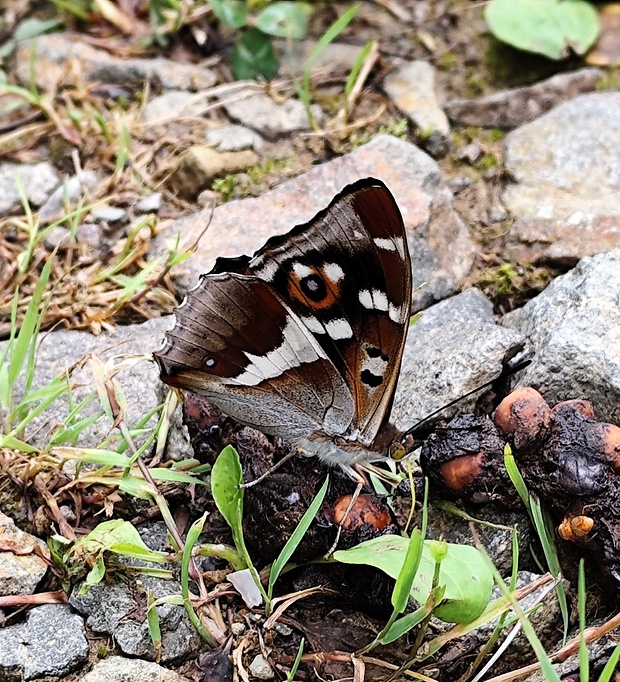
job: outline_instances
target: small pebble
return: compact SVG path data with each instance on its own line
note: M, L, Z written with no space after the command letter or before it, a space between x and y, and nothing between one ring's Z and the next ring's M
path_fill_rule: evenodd
M69 247L71 243L71 236L69 230L65 227L59 225L50 229L45 235L43 240L47 249L52 250L56 248L65 249Z
M489 223L499 223L503 221L507 218L508 214L507 210L501 204L497 204L492 206L489 212Z
M289 626L283 623L276 622L273 629L279 634L287 637L293 634L293 629Z
M123 209L107 205L101 205L96 207L92 210L90 215L95 222L100 222L115 223L126 222L128 218L127 212Z
M465 189L471 185L471 179L464 177L457 177L449 181L448 184L453 193L457 194Z
M231 624L231 629L232 633L236 636L240 636L244 633L246 628L244 623L238 622L236 622Z
M138 213L157 213L161 209L162 203L162 192L157 192L144 197L137 202L135 206L135 211Z
M258 679L265 680L274 679L275 674L271 666L262 654L258 654L250 664L249 669L251 675Z

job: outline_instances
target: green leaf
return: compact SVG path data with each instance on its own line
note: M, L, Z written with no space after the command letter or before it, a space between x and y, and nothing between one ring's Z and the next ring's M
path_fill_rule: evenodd
M218 509L230 527L235 538L242 534L242 517L243 489L238 487L243 483L243 475L238 454L232 446L226 446L216 459L211 476L211 488L213 497Z
M620 644L619 642L613 651L598 680L598 682L611 682L613 673L617 670L618 663L620 662Z
M491 31L498 39L519 49L544 55L551 59L557 60L567 57L571 49L578 54L583 54L593 45L599 35L600 29L596 10L590 3L583 0L491 0L485 10L485 17Z
M85 581L86 585L92 586L101 582L105 574L105 566L104 557L101 553L97 558L92 568L87 575Z
M273 587L282 570L292 555L304 536L315 517L326 494L329 482L329 475L321 488L304 514L275 561L272 565L269 576L268 590L267 592L270 600L273 592Z
M223 23L232 28L241 28L247 24L248 8L248 4L246 0L210 0L210 6L217 18Z
M440 567L440 584L446 587L444 600L434 611L435 615L447 622L463 623L471 621L481 614L489 601L493 584L493 578L484 559L478 550L471 546L448 544L448 552ZM409 540L400 536L387 535L370 540L348 550L341 550L334 553L333 558L343 563L371 565L383 571L395 579L400 575L409 547ZM419 604L425 604L431 592L435 562L431 557L427 541L425 541L419 567L410 594Z
M379 643L383 645L388 644L400 638L410 630L420 624L430 613L431 609L425 604L414 611L395 621L379 639Z
M305 37L307 30L307 25L309 17L312 11L312 5L301 2L290 2L284 1L273 3L266 7L256 18L256 28L268 35L284 38L293 39L301 39Z
M258 29L249 29L240 38L234 46L231 57L231 67L236 80L245 80L254 79L261 76L267 80L271 79L277 72L279 64L272 45L270 37Z

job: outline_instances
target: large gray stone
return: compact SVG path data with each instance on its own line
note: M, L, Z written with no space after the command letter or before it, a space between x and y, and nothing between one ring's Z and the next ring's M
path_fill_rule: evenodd
M516 330L527 337L534 353L532 364L520 376L520 384L536 388L552 404L562 400L582 397L591 401L597 418L620 424L620 249L608 253L585 258L570 272L554 280L547 289L520 309L505 316L503 322L506 327Z
M39 554L35 552L35 547L42 556L49 556L49 552L44 542L33 536L20 530L11 518L0 512L0 547L5 548L4 551L0 550L0 596L27 594L32 594L47 571L47 564Z
M182 676L174 671L165 668L153 662L116 656L112 656L97 663L90 672L80 678L78 682L188 682L188 678Z
M223 101L224 108L230 118L256 131L268 139L274 139L297 131L308 130L311 126L307 112L302 102L296 99L288 98L280 104L264 93L257 93L247 97L242 97ZM316 105L312 105L311 109L314 119L320 124L323 117L321 109Z
M414 309L419 309L453 294L470 271L475 255L475 247L467 228L452 206L452 196L435 161L414 145L390 136L381 135L351 153L319 166L259 197L230 202L216 208L211 217L208 213L191 215L171 223L161 237L174 240L178 235L183 243L193 243L204 230L206 222L211 219L208 231L191 258L176 270L178 286L182 292L193 287L201 274L211 269L217 256L235 256L256 251L271 236L289 231L293 226L307 222L349 183L370 175L384 181L393 193L401 210L407 230L413 266Z
M499 375L505 364L523 348L525 340L521 333L503 328L495 323L491 303L478 289L469 289L458 295L441 302L423 312L418 320L410 327L406 344L392 412L392 421L401 429L411 428L415 423L452 401ZM465 411L474 404L477 396L473 396L452 407L448 414Z
M169 318L157 318L140 325L117 326L112 333L105 332L97 336L82 331L64 330L49 332L43 336L38 348L37 363L33 388L44 386L57 376L65 374L67 370L90 354L95 354L105 362L112 356L120 354L145 354L144 360L136 362L117 375L116 380L120 383L127 401L125 422L132 429L142 417L162 402L165 390L155 365L148 360L148 355L161 347L165 330L172 324ZM49 442L49 432L63 423L71 409L67 399L62 397L52 403L49 408L30 422L26 435L28 442L41 446ZM93 392L95 384L92 364L88 362L72 371L73 388L73 406ZM111 421L106 416L102 416L80 434L77 444L83 447L94 447L113 432ZM103 410L96 398L83 407L82 417L94 415ZM146 428L153 428L157 420L153 416ZM1 353L6 342L1 342L0 349Z
M508 184L503 194L503 202L515 219L509 235L509 248L517 258L533 261L572 265L581 257L620 247L620 97L620 93L607 92L583 95L554 109L538 119L507 135L505 164L514 177L514 183Z
M599 68L584 68L573 72L561 73L531 85L497 92L480 98L452 100L445 105L445 110L450 120L459 125L511 129L524 124L537 118L550 109L583 93L595 90L604 73Z
M82 619L72 611L69 605L48 604L32 608L25 623L0 629L0 680L30 680L46 676L62 679L86 660L89 648Z
M145 81L150 80L153 86L168 90L189 90L194 91L208 88L216 83L215 73L201 64L186 64L160 57L148 58L122 58L111 55L108 51L96 48L75 39L75 35L59 32L40 36L30 41L23 41L19 45L16 57L16 76L22 84L29 85L31 78L31 58L33 54L37 66L34 76L35 83L40 89L45 90L67 83L75 85L76 72L87 82L99 82L125 85L129 84L142 89Z

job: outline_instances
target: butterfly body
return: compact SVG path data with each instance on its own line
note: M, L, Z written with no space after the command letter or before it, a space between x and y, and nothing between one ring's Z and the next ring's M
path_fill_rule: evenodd
M306 224L295 227L287 234L271 238L252 257L219 258L211 272L203 276L176 312L176 325L168 334L163 350L155 354L164 382L200 393L237 421L292 442L306 454L319 456L323 461L346 468L384 457L385 447L375 442L387 421L400 365L410 311L411 268L403 220L393 197L382 182L370 178L346 187L323 212Z

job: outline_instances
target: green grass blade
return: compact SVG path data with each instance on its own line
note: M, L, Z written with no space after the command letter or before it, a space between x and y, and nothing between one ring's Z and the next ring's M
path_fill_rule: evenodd
M586 620L586 600L585 577L584 560L582 557L579 562L578 583L578 605L579 627L580 640L579 643L579 678L580 682L589 682L589 654L585 638Z
M40 311L43 295L51 273L52 262L50 258L44 266L23 319L21 328L18 334L13 348L11 353L10 364L8 371L8 379L10 387L14 385L19 375L22 368L30 347L36 343L36 339L34 333L39 323Z
M270 572L267 592L269 600L271 600L275 583L282 571L301 541L315 517L322 503L328 488L329 482L329 475L304 514L294 531L289 538L277 558L272 565Z
M161 659L162 645L162 637L158 614L155 605L154 607L155 599L153 591L147 588L146 597L147 595L147 621L149 632L155 651L155 659L158 663Z
M188 531L182 556L181 569L181 589L185 608L190 620L203 639L208 642L211 646L215 646L213 639L202 623L195 611L192 604L189 588L189 569L193 550L201 533L208 514L206 513L194 522Z
M618 643L604 668L599 677L598 682L612 682L612 676L617 669L618 665L620 662L620 643Z
M305 638L302 637L294 663L286 678L286 682L293 682L302 658L305 642Z

